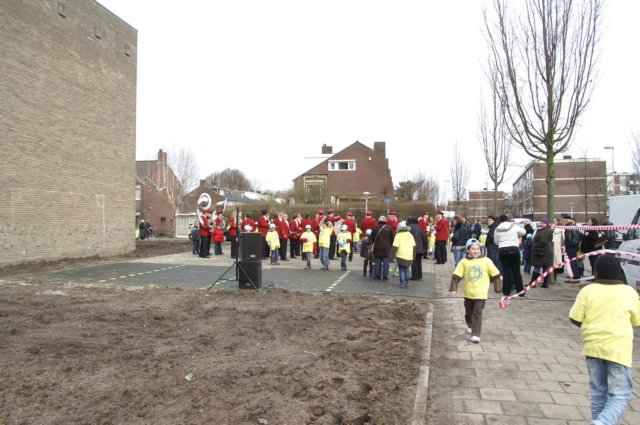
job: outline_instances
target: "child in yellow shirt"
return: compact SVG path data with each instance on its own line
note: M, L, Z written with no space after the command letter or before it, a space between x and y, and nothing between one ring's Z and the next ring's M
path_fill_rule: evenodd
M491 260L485 256L477 239L470 239L465 243L466 251L466 255L457 265L453 273L450 286L450 296L454 298L457 294L457 287L460 281L463 280L463 292L465 312L465 320L467 327L467 333L472 334L470 340L475 343L479 343L482 323L482 311L488 296L490 281L494 282L494 291L498 293L502 289L500 283L500 272Z
M302 243L302 253L305 254L306 260L306 265L305 269L311 269L311 259L313 255L314 250L313 249L314 245L317 241L315 234L312 230L311 225L306 225L305 230L302 234L300 238L300 242Z

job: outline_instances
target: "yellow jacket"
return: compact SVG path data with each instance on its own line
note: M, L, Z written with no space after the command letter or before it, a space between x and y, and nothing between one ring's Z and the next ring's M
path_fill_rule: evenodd
M352 238L351 232L345 231L344 232L340 232L337 237L338 249L338 253L347 252L345 253L350 253L350 245ZM341 240L345 240L342 246L340 242Z
M321 247L329 248L331 243L330 241L330 237L333 232L333 227L324 226L323 227L320 231L318 243L318 246Z
M318 241L317 240L315 234L311 231L306 231L301 235L302 247L302 252L307 252L312 253L313 251L313 244Z
M278 233L274 230L268 230L267 234L265 239L269 246L270 250L280 249L280 242Z

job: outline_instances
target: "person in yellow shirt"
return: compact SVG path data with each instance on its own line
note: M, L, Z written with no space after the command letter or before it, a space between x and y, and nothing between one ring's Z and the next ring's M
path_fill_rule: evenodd
M457 288L460 281L463 280L463 292L465 312L465 320L467 327L467 333L472 335L470 340L475 343L479 343L480 339L482 323L482 314L488 295L490 282L494 282L494 292L501 292L500 277L500 273L498 269L490 259L485 256L478 240L472 238L467 241L465 245L466 251L465 257L458 263L452 275L450 287L450 296L454 298L457 294Z
M338 254L341 258L341 270L346 272L347 268L347 257L351 250L352 234L348 231L348 227L345 223L341 227L341 232L337 236Z
M311 259L313 256L314 249L314 245L317 241L316 237L312 229L311 225L308 224L305 226L305 230L300 237L300 241L303 245L302 246L302 252L306 259L306 265L305 269L311 269Z
M397 227L397 232L394 238L389 259L396 259L399 274L400 286L402 288L406 288L408 284L410 269L415 257L416 251L416 246L415 239L409 227L405 221L401 221Z
M271 265L279 265L278 258L279 251L280 245L280 239L278 234L276 230L276 226L273 222L269 225L269 229L265 237L265 241L268 246L270 251Z
M319 255L321 262L322 266L322 270L329 270L330 260L329 254L331 243L331 235L333 232L333 225L330 220L326 219L321 225L318 241Z
M584 346L581 354L585 355L590 378L592 425L616 424L622 418L632 392L632 379L631 374L633 343L633 327L640 326L640 303L637 291L620 280L622 269L617 258L610 255L600 255L595 262L594 273L595 282L581 289L569 313L570 320L579 327Z

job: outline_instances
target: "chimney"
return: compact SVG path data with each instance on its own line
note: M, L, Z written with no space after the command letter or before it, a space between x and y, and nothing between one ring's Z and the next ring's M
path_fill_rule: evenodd
M200 182L200 186L198 187L203 188L204 188L206 183L206 180L205 179L201 179Z
M374 154L380 155L383 158L387 157L386 156L386 144L384 141L374 142Z
M159 162L166 164L167 162L167 153L160 149L158 153L158 162Z
M325 144L323 144L322 147L322 154L333 154L332 150L332 146L329 146Z

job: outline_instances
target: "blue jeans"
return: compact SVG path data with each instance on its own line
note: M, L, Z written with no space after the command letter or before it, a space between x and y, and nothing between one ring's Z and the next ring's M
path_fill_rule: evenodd
M273 249L275 250L271 250L271 263L277 263L279 258L278 253L278 249Z
M384 277L388 277L389 271L389 261L388 257L375 257L374 279L378 279Z
M346 270L347 266L347 259L348 253L345 251L343 251L339 253L339 254L341 258L341 268L342 270Z
M464 249L456 249L459 247L454 247L453 246L452 251L454 258L454 264L456 265L463 259L465 255L465 250L463 246L462 248Z
M398 264L398 268L400 285L402 286L406 286L408 282L409 274L409 268L405 266Z
M617 423L623 417L626 407L631 396L632 389L631 368L609 361L597 358L587 357L586 360L590 378L592 424L599 425L612 425Z
M330 265L329 254L329 247L319 247L319 255L321 263L324 266L328 266Z

